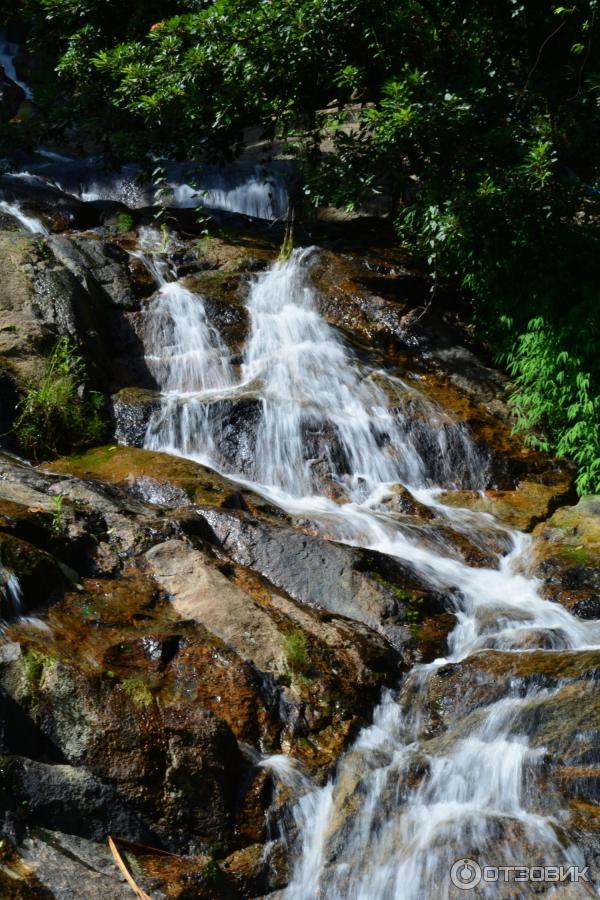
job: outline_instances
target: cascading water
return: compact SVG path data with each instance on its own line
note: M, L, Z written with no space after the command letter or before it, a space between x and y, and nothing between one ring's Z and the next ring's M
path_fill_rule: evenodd
M162 399L160 408L151 418L146 439L146 447L187 455L191 454L197 449L197 441L204 439L208 453L212 444L208 423L208 409L205 398L212 392L231 383L232 375L228 352L217 331L208 322L203 299L175 281L168 281L170 273L164 261L156 258L154 254L142 251L137 253L157 280L160 288L146 310L146 327L145 332L146 362L161 391ZM152 234L148 232L143 237L142 246L148 250L152 245Z
M209 209L217 209L237 213L264 220L274 220L285 216L289 205L289 193L283 174L268 170L258 164L252 167L235 167L223 168L209 167L196 178L197 185L182 183L179 177L170 182L174 206L183 208L203 206Z
M268 167L240 162L226 166L186 166L165 162L164 170L170 194L168 201L172 208L203 208L236 213L263 220L279 219L286 215L289 203L289 184L293 172L283 162ZM154 185L145 178L140 166L130 162L114 172L101 157L65 157L40 148L33 160L28 161L27 168L9 175L14 180L60 190L85 202L108 200L122 202L132 208L141 208L150 205L156 201Z
M406 480L417 484L423 478L422 463L410 441L388 409L383 391L374 383L362 378L351 362L345 348L334 332L321 318L316 310L312 290L307 282L305 268L311 249L297 253L290 262L277 264L253 283L248 301L251 329L243 372L244 381L262 383L262 418L258 429L256 463L252 480L281 489L294 497L311 494L319 485L305 452L308 434L321 432L329 471L339 476L343 472L356 483L369 484Z
M24 213L20 206L15 203L10 203L6 201L0 201L0 210L18 221L27 232L41 234L49 234L48 230L41 221Z
M0 31L0 67L2 67L7 77L23 91L27 99L31 100L33 96L32 92L29 86L19 78L15 68L14 61L19 52L19 45L15 43L8 41L4 33Z
M486 462L463 429L455 425L403 381L393 383L411 402L391 409L384 386L386 375L361 368L337 335L321 318L306 274L311 251L296 251L287 262L278 262L253 282L248 299L250 331L240 377L236 379L219 336L208 324L203 302L177 284L164 283L148 309L148 361L163 394L162 407L149 424L146 446L199 459L252 486L290 512L321 524L340 541L392 555L410 564L432 587L445 592L457 618L446 659L415 667L397 694L388 693L349 753L340 762L335 778L323 788L306 792L294 810L299 834L292 880L285 894L288 900L422 900L457 896L448 876L454 860L471 855L491 865L538 864L583 865L583 857L561 833L561 814L541 808L534 780L544 753L530 746L524 722L544 698L538 689L513 683L508 692L441 735L429 736L422 714L429 685L445 665L458 665L484 649L524 654L537 647L546 653L600 646L600 623L577 621L564 607L543 600L537 582L524 575L530 538L492 522L491 517L446 507L438 501L439 487L485 487ZM398 481L456 530L482 542L493 531L507 550L492 568L472 568L446 543L430 544L388 512L382 501ZM250 391L261 403L251 470L242 472L218 448L218 419L207 414L216 397L233 401ZM470 896L500 896L501 885L489 883ZM568 897L589 896L590 885L572 885ZM337 503L321 493L333 482L340 490ZM352 803L344 810L350 784ZM530 896L516 889L511 897Z

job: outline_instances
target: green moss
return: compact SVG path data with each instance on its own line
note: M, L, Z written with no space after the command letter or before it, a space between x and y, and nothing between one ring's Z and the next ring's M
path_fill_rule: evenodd
M134 876L138 877L142 877L144 873L143 869L138 860L133 853L132 853L126 851L124 855L130 870Z
M309 663L308 645L306 636L302 631L294 630L285 635L283 639L287 666L289 671L297 675L306 675L310 662Z
M83 478L94 478L117 484L127 484L132 479L143 477L152 479L159 484L168 484L181 488L193 503L214 505L222 500L224 492L235 489L233 484L191 460L181 459L161 453L123 446L110 445L91 449L84 453L68 456L55 461L46 467L50 470Z
M594 561L592 556L586 547L579 545L577 546L567 546L562 549L562 555L572 564L578 566L586 566L593 565Z
M151 705L154 699L152 694L145 682L139 678L131 677L124 679L121 683L121 687L135 705L141 707L147 707Z
M219 867L214 860L209 860L204 867L202 871L202 876L205 881L209 883L216 883L219 877L220 873Z
M396 600L406 607L406 613L407 619L411 627L421 620L423 612L422 608L425 598L416 592L395 585L376 573L372 573L372 578L393 594Z

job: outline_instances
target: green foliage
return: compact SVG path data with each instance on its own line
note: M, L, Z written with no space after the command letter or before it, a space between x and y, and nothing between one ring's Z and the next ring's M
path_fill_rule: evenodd
M542 316L530 321L526 331L519 336L507 357L509 371L514 375L516 389L511 401L517 420L517 427L527 433L531 444L543 450L553 450L574 460L579 466L577 485L580 493L600 493L600 395L591 389L591 375L582 369L582 360L563 348L569 342L564 331L557 333Z
M52 505L53 509L52 514L51 531L54 537L61 536L64 526L64 516L63 509L64 497L61 495L54 495L52 498Z
M133 217L129 213L123 212L119 212L116 216L116 226L118 234L124 234L132 230L134 223Z
M14 430L21 446L36 459L47 458L67 453L101 442L105 431L105 424L102 417L103 397L95 392L85 393L86 370L83 360L76 352L75 345L67 338L62 338L55 345L46 363L45 370L39 382L31 386L19 404Z
M306 636L303 631L296 630L288 633L283 638L286 661L288 668L291 673L302 675L306 675L310 664L308 650L308 645Z

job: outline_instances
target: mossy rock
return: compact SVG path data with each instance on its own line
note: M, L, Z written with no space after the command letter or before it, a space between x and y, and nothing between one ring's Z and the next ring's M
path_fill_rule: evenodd
M117 445L109 445L88 451L82 454L59 459L46 466L45 470L87 479L92 479L133 489L138 485L141 494L145 481L146 486L171 486L181 490L181 505L188 503L219 506L233 493L239 492L239 487L234 483L193 461L158 452Z
M533 555L534 559L533 572L542 580L544 593L548 598L563 604L575 614L586 619L600 618L600 497L591 496L581 499L575 506L559 508L550 518L535 529Z
M119 445L107 445L78 455L61 458L45 466L46 471L117 485L144 502L178 510L183 516L183 507L195 505L205 507L220 507L248 512L262 519L280 522L286 518L284 514L258 495L241 488L234 482L191 460L159 452ZM189 525L198 530L200 519L191 515Z
M489 491L482 492L474 491L446 491L440 497L441 502L449 506L465 508L478 512L491 514L501 522L520 531L530 531L539 523L547 519L560 504L566 502L572 495L572 474L566 470L564 476L550 483L539 481L521 481L515 490Z

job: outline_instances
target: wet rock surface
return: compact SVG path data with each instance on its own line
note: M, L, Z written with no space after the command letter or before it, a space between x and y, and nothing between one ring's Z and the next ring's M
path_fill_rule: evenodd
M542 582L545 595L549 598L565 605L576 615L585 619L600 619L600 502L596 496L580 499L576 506L559 508L552 516L537 527L535 533L533 572Z
M118 228L119 203L84 203L50 188L0 177L0 196L42 219L51 236L22 234L9 217L0 219L0 410L5 448L17 449L8 435L18 398L39 374L56 337L69 335L81 349L96 387L112 398L112 444L36 468L7 453L0 456L0 798L0 895L71 898L83 883L86 897L110 900L132 895L106 846L109 834L133 843L125 855L139 885L155 899L168 898L258 897L283 888L291 875L281 827L297 794L272 760L284 753L321 784L372 714L384 688L409 687L408 669L448 655L448 636L456 624L456 589L432 586L400 559L339 543L305 516L289 514L247 487L188 460L144 450L149 420L160 413L161 401L144 355L146 313L159 285L140 252L135 226L152 224L152 211L135 210L128 234ZM361 231L361 251L339 231L320 235L329 248L315 255L311 278L320 289L319 311L349 342L359 361L390 372L396 381L379 379L393 409L410 421L409 436L440 483L451 468L456 479L438 499L460 515L457 520L392 483L380 510L414 541L415 553L432 548L479 569L492 568L511 545L504 525L533 532L533 570L547 598L568 608L582 621L600 618L600 500L591 497L572 507L572 468L526 449L513 435L505 401L506 383L455 319L434 319L425 282L409 260ZM488 705L535 688L514 726L544 756L531 785L534 809L544 815L554 805L568 811L561 825L578 833L592 860L600 859L597 686L600 664L597 651L571 653L533 629L522 637L526 654L484 650L456 664L440 664L428 683L420 728L424 751L444 753L466 723L477 723ZM278 253L279 234L230 220L231 236L219 234L213 222L200 242L182 237L196 228L190 210L172 213L178 243L160 248L161 261L204 300L209 321L219 329L237 372L250 322L244 304L252 281ZM241 397L214 396L206 404L218 457L247 477L254 471L262 404L252 384ZM345 452L333 428L307 427L303 433L304 457L321 476L328 499L344 503ZM353 750L334 793L337 814L327 848L333 861L352 825L365 784L360 755ZM468 482L460 429L470 429L479 458L487 462L485 490ZM410 760L399 805L425 777L429 766L423 755ZM472 513L488 513L502 523L474 536L467 524Z
M54 884L66 840L101 847L109 834L172 852L202 881L209 858L223 859L266 840L264 818L276 791L273 779L246 754L248 745L263 753L290 752L316 774L325 772L368 716L383 684L392 684L400 671L400 656L375 631L349 619L300 606L291 595L238 562L202 537L208 496L219 509L231 499L230 484L191 462L116 446L73 461L72 468L89 477L85 480L51 470L71 468L66 462L39 471L6 456L1 460L0 485L2 563L20 574L25 610L38 617L30 622L7 608L5 640L0 652L0 693L3 709L1 784L11 823L5 832L19 845L20 865L26 865L31 841L35 841L45 885ZM141 501L136 490L139 469L157 485L169 483L187 496L187 506L176 508ZM21 570L7 551L20 552L27 536L36 565ZM99 898L117 876L106 857L97 878ZM53 518L53 496L64 497L60 527ZM255 882L233 860L238 886ZM108 486L98 475L109 467L112 474ZM267 509L264 528L275 527ZM256 512L265 503L256 497Z

